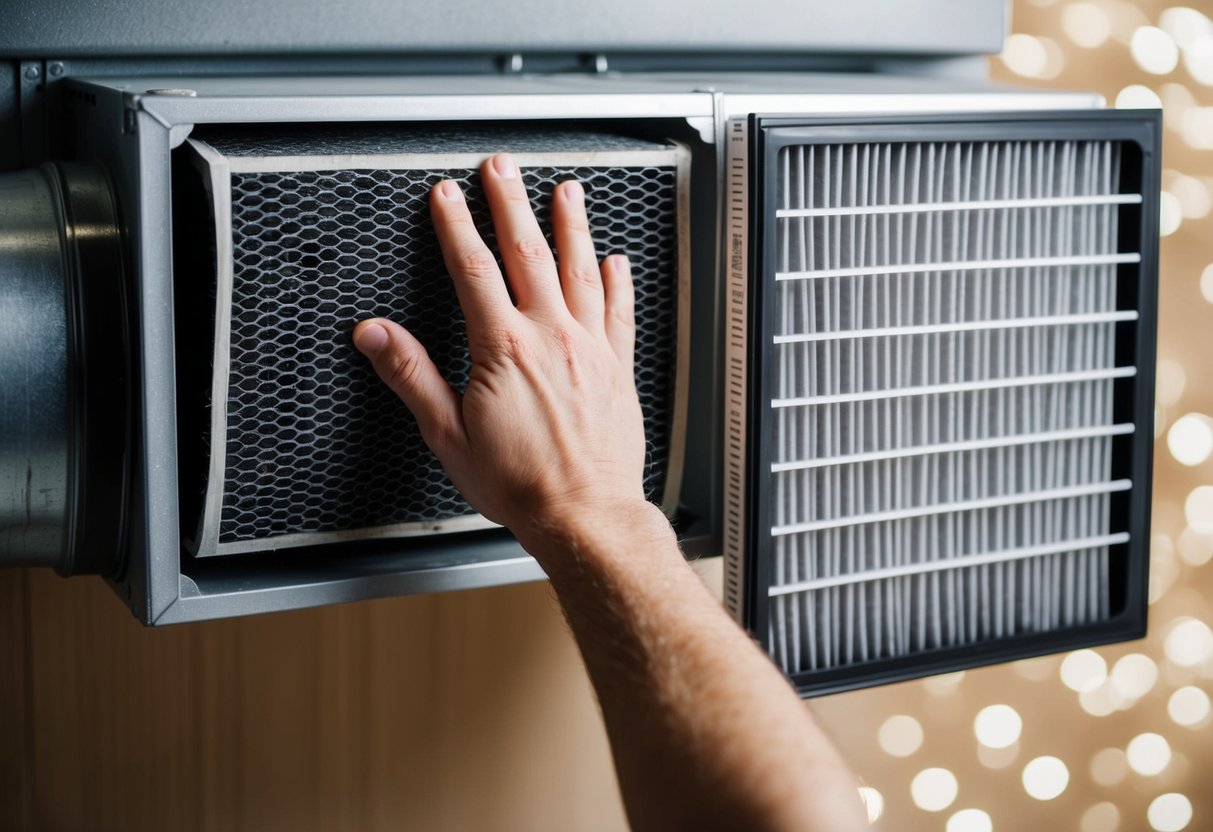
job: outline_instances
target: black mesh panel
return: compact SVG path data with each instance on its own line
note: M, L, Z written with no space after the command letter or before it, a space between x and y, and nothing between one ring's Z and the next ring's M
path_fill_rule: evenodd
M445 177L460 181L485 239L494 242L477 172L469 170L344 170L323 172L232 174L233 274L225 476L219 534L219 543L447 519L472 513L425 446L408 411L380 381L352 345L350 334L355 321L378 315L396 320L417 335L447 378L462 390L469 371L463 320L431 227L427 205L430 187ZM522 173L541 223L546 229L553 185L570 177L583 181L597 254L627 253L632 263L637 303L636 378L645 421L648 451L645 485L650 498L660 496L669 447L677 305L677 171L672 166L635 168L530 168Z

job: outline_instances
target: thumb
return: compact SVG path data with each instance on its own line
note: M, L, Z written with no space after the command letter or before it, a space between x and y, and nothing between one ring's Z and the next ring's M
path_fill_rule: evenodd
M386 319L377 318L362 321L354 328L353 341L357 349L370 359L377 374L411 411L416 419L423 439L444 464L464 446L465 439L460 396L443 377L420 342L404 328Z

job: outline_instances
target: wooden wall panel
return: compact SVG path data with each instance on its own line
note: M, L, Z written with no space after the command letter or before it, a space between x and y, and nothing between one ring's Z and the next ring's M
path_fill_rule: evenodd
M548 587L540 584L382 601L151 630L141 627L98 579L59 579L48 571L0 572L0 616L2 738L9 738L28 707L30 746L25 754L4 752L5 765L28 779L2 792L4 828L24 829L21 814L7 811L12 800L28 800L30 828L41 830L213 830L450 829L613 830L625 827L603 728L581 662ZM14 612L28 605L28 631Z
M30 762L28 739L28 711L26 662L28 657L28 634L26 626L25 584L26 572L22 569L0 570L0 822L6 829L27 830L31 828L31 785L28 781Z

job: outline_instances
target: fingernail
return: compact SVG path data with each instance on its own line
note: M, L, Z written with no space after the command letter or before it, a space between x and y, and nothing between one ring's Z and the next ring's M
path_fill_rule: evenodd
M389 339L388 333L381 325L372 323L356 328L354 338L356 348L366 356L373 357L385 347Z
M612 254L609 258L612 262L612 268L622 273L628 273L630 270L630 263L628 257L622 254Z
M459 199L463 196L461 190L455 182L447 180L440 183L438 187L439 193L445 198L455 200Z
M512 158L509 154L502 153L493 157L492 162L494 168L498 175L505 179L511 179L516 176L517 168Z
M584 197L584 190L580 183L576 180L569 180L564 183L562 187L562 193L566 201L573 203L580 202Z

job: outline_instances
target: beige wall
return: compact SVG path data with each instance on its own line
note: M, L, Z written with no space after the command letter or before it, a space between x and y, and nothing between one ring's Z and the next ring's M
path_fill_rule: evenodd
M61 580L46 570L0 570L0 828L26 830L304 830L449 829L613 830L625 827L604 732L576 650L546 584L381 601L155 630L142 628L99 579Z

